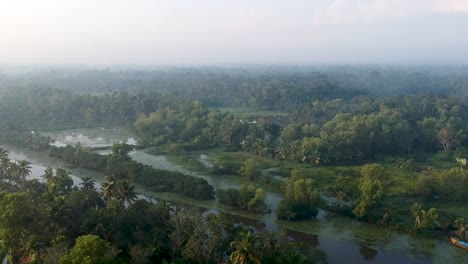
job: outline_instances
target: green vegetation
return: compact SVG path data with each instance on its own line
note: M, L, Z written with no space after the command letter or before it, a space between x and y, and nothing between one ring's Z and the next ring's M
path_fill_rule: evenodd
M463 237L468 213L465 205L468 200L468 173L465 168L468 155L468 81L466 73L447 71L453 73L406 72L401 69L367 69L342 67L343 69L324 69L320 72L306 68L244 72L232 69L232 74L220 69L207 69L196 71L185 69L140 74L147 77L134 82L141 85L130 91L121 81L110 78L114 73L93 72L107 81L117 91L109 92L101 87L92 93L85 88L73 90L70 84L63 84L65 89L20 87L16 89L0 89L0 142L42 151L47 150L51 156L60 158L76 166L103 172L110 176L105 184L106 194L102 199L109 214L124 211L123 204L133 204L134 196L131 184L140 183L163 196L168 192L202 200L214 198L214 189L203 179L147 166L131 160L128 154L133 148L125 144L115 144L110 155L98 155L91 149L80 146L52 147L50 138L41 136L37 131L59 127L117 126L127 128L140 142L142 148L169 155L180 164L214 177L237 177L240 189L216 190L220 203L244 210L250 214L265 212L265 190L284 194L276 212L279 219L288 221L310 219L315 216L320 208L360 220L415 233L420 232L456 233ZM67 195L74 192L63 171L49 172L47 187L27 183L28 162L11 162L5 154L0 155L0 173L4 179L2 189L19 195L4 194L6 200L34 201L20 190L24 188L45 188L47 192ZM230 246L223 241L225 252L237 252L231 260L256 262L264 258L244 244L255 244L252 234L246 233ZM165 259L177 261L184 258L197 262L216 259L214 255L199 256L200 245L192 241L194 248L183 251L184 242L176 242L177 249L157 248ZM214 165L208 168L192 157L201 153L207 155ZM37 248L36 240L26 237L24 241L13 241L12 248L19 243ZM79 233L69 236L68 246L53 246L57 253L70 246ZM148 248L139 245L132 252L145 255ZM114 245L106 232L101 230L100 237ZM86 181L86 190L92 190L91 183ZM30 215L26 215L19 223L24 224ZM206 230L198 230L201 237ZM210 241L204 247L213 247Z
M321 204L321 199L318 192L314 187L312 179L306 179L302 171L296 170L291 171L291 176L285 189L283 200L279 203L277 215L279 219L296 220L311 218L317 215L318 211L317 207Z
M28 180L19 171L23 171L19 167L14 170L0 172L0 235L3 241L2 248L14 263L58 263L63 264L86 263L93 264L118 263L218 263L241 257L244 248L248 248L258 261L264 263L287 263L289 256L299 255L301 260L294 263L324 263L325 255L316 249L291 242L282 232L271 232L267 231L253 234L248 230L236 225L224 215L206 214L164 202L153 203L136 199L133 187L126 180L117 182L114 178L108 178L99 192L95 189L93 180L87 178L77 187L64 169L47 169L44 174L44 182ZM8 158L7 151L0 150L3 158ZM249 240L244 240L244 233L249 233Z
M266 207L265 202L266 194L264 190L260 188L256 188L252 185L241 185L240 190L233 189L229 189L225 190L221 189L217 191L217 195L220 203L243 209L249 211L257 212L261 212L265 211Z
M74 147L70 146L62 147L51 146L49 152L50 156L61 158L71 163L84 168L101 171L117 179L125 179L145 185L152 188L156 191L165 192L173 192L197 199L212 199L214 195L213 187L205 180L175 172L157 169L134 161L128 156L129 152L133 150L132 146L124 144L114 144L112 148L112 153L108 155L100 155L78 145Z
M91 264L109 264L113 263L114 256L112 255L110 244L95 235L85 235L77 238L75 244L68 255L63 256L59 261L60 264L78 264L82 263Z

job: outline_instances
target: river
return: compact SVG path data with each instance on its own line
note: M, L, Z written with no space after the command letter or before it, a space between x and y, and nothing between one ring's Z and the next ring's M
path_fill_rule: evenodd
M288 228L288 234L296 239L315 245L328 254L328 263L375 263L379 264L390 263L407 263L411 264L428 263L468 263L468 253L451 245L447 239L426 238L413 236L380 226L357 221L346 217L321 211L318 219L296 222L278 222L274 212L282 195L272 193L268 193L266 204L271 207L272 213L260 217L256 215L252 217L247 216L258 220L244 218L242 222L247 225L251 225L257 228L274 228L279 225ZM44 133L57 140L55 144L75 144L79 142L82 146L99 147L105 147L120 142L135 143L137 142L119 129L93 128ZM239 188L243 181L237 177L227 176L222 177L199 174L172 163L164 156L151 156L140 149L131 153L131 157L135 160L158 168L178 171L205 179L216 188ZM33 163L32 177L36 178L42 175L45 167L50 166L54 167L66 165L62 161L48 157L41 153L9 148L11 159L25 159ZM80 177L91 176L97 183L102 182L102 175L91 171L75 169L71 170L75 184L81 182ZM211 201L201 205L207 208L223 210L216 202ZM140 193L152 196L157 194L147 191L141 186L136 186ZM171 196L166 194L164 198L170 200Z

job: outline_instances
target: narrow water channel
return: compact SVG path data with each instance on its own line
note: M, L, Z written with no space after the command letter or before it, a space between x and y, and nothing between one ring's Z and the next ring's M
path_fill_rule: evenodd
M430 263L468 263L468 253L453 246L445 239L416 237L405 233L401 233L387 228L357 221L343 216L322 212L318 219L296 222L277 222L274 211L282 196L274 193L268 193L266 202L272 208L272 213L264 215L260 221L243 218L242 222L247 225L251 225L257 228L274 228L279 225L288 229L288 234L296 239L315 245L328 254L328 263L407 263L411 264ZM95 147L101 147L106 143L109 147L112 143L125 142L137 142L121 131L100 128L98 129L86 129L48 133L48 135L57 140L56 144L75 144L79 142L84 146ZM162 169L177 171L205 179L216 188L238 188L242 184L240 180L230 176L213 176L200 174L186 169L181 166L173 164L164 156L156 156L150 155L140 150L131 153L131 157L136 161ZM37 166L37 161L28 157L27 152L23 152L23 157ZM113 131L117 131L118 135L114 138ZM99 145L95 145L95 141L99 141ZM84 176L73 172L80 177Z

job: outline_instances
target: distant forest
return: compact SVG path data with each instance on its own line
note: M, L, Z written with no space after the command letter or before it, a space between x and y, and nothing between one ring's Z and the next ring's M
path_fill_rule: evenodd
M38 128L49 129L53 127L78 127L98 125L117 125L130 127L145 145L178 144L174 147L188 150L215 147L249 150L254 153L293 161L331 163L349 160L371 159L378 155L395 155L410 154L416 151L431 152L442 150L447 153L468 146L467 127L468 71L463 67L342 67L304 67L196 68L175 68L153 71L119 70L88 70L84 71L58 70L0 75L0 123L10 131L33 130Z
M76 68L54 69L4 68L0 67L0 88L13 87L26 87L30 86L58 88L75 92L98 93L120 92L137 93L142 92L179 93L179 96L202 101L206 106L230 105L279 110L290 110L310 100L339 98L363 95L394 95L428 93L445 94L454 94L468 96L468 66L336 66L310 67L264 66L244 66L236 68L218 67L174 68L159 68L155 70L101 69L103 70ZM267 104L272 100L281 100L274 104Z

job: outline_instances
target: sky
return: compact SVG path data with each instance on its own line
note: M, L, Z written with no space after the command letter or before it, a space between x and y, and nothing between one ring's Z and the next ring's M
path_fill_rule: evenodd
M184 64L190 65L243 64L468 64L468 0L130 0L0 0L0 64L105 64L165 65Z

